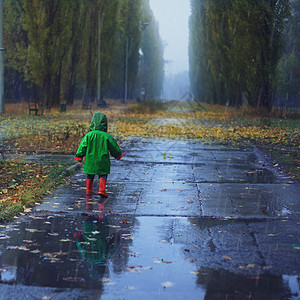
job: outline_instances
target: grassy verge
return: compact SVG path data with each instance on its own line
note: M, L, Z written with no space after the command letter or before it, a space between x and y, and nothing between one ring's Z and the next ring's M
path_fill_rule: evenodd
M274 160L276 162L280 164L286 174L290 176L299 181L300 181L300 159L299 150L295 149L282 147L278 148L275 148L269 145L260 145L260 148L271 156Z
M65 182L66 175L67 175L65 171L68 165L46 165L21 163L11 161L7 162L0 162L0 180L2 184L2 190L0 193L0 222L6 220L11 220L16 216L20 215L29 208L32 207L39 202L42 197L51 192L57 186Z

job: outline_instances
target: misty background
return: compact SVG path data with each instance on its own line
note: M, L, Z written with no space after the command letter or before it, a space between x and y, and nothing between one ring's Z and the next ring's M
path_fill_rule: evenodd
M188 53L189 29L188 25L190 13L191 13L189 0L150 0L150 5L158 24L160 35L164 45L165 73L164 85L162 99L179 99L189 93L189 71Z

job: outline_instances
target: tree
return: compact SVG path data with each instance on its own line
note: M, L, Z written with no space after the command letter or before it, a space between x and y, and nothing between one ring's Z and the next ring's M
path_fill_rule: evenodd
M78 79L84 81L83 98L82 96L83 103L93 102L96 95L97 85L97 62L98 40L99 36L98 29L98 12L100 9L101 31L101 94L108 94L107 89L108 91L109 82L113 79L111 75L111 70L115 55L116 55L116 42L117 24L120 8L120 4L119 0L90 0L86 5L85 18L84 27L83 25L81 40L84 46L82 47L80 65L80 73Z
M71 34L70 39L70 43L65 56L64 56L61 73L62 73L61 84L61 100L66 102L68 104L73 104L75 93L76 79L80 56L82 50L84 46L82 37L83 27L85 23L86 16L85 5L85 1L72 1L69 12L71 18L70 22L69 31Z
M26 82L24 76L24 66L26 62L27 49L28 45L27 35L22 26L21 19L23 12L23 1L4 1L4 31L5 61L5 98L9 100L27 98L29 91L29 86Z
M227 100L230 105L240 105L242 92L246 97L250 105L254 106L270 108L272 104L272 97L275 87L275 81L276 67L282 54L283 46L282 34L289 9L289 0L274 1L270 0L257 0L253 1L239 0L224 1L206 0L199 1L191 0L192 12L190 23L190 58L192 91L199 98L214 103L224 104Z
M207 85L210 80L208 79L209 75L209 70L207 69L207 65L205 57L206 55L205 50L207 49L206 44L206 39L205 24L206 16L204 6L206 0L191 0L191 11L192 11L189 22L190 37L189 42L189 64L191 89L195 97L198 101L205 102L207 101L207 97L209 90Z
M140 56L140 87L143 87L145 89L145 93L144 98L148 99L152 99L159 98L162 92L163 88L164 68L163 49L163 45L159 34L158 25L148 2L144 0L143 3L143 15L141 27L142 27L141 49L142 53Z
M299 101L300 95L300 38L299 34L300 14L300 0L291 1L291 16L287 25L284 31L285 39L286 43L285 52L278 65L277 73L278 85L277 96L282 99L285 99L281 103L289 106L291 102L296 103L296 101Z
M44 102L47 107L60 103L61 74L63 61L68 51L72 33L70 29L72 19L72 15L69 10L73 6L72 1L68 0L65 1L53 0L42 1L38 0L25 0L24 7L24 20L23 27L26 31L28 36L28 50L26 68L27 79L39 86L43 89L44 95Z
M108 96L120 97L124 95L124 81L126 73L128 81L128 97L134 97L139 86L138 70L139 66L139 51L141 44L143 17L143 8L148 4L146 0L63 0L21 0L6 2L5 43L8 55L6 57L7 71L12 78L18 78L23 90L30 89L36 89L40 92L40 97L47 107L64 103L72 104L75 96L75 90L81 92L84 105L94 101L97 88L98 40L99 36L98 27L98 17L100 11L101 29L101 94ZM155 75L159 78L162 71L162 48L158 47L155 51L145 51L149 57L149 61L156 69L151 70L151 80ZM148 34L153 43L160 43L156 25L154 22ZM153 80L152 93L159 93L159 83ZM125 73L125 65L129 66Z
M110 95L117 98L122 98L123 100L127 90L128 98L134 98L136 95L136 90L138 86L137 82L140 44L141 38L141 29L142 11L141 0L123 0L120 4L120 9L118 19L116 37L116 50L111 72L112 76L112 80L110 86Z

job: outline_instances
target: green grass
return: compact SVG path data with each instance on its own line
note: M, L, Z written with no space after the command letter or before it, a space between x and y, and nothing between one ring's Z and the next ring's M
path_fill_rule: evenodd
M3 188L0 194L0 222L11 220L15 217L21 215L26 209L34 206L44 196L50 193L56 187L64 182L67 175L65 170L69 166L68 164L60 165L50 165L28 164L12 162L0 162L0 181L3 183L2 188Z
M279 163L281 167L283 167L285 173L295 179L299 181L300 181L300 164L299 151L297 150L280 148L280 149L269 147L262 146L262 149L268 153L273 159Z
M281 128L286 128L293 129L300 128L300 120L294 119L288 119L270 118L271 126L275 126Z

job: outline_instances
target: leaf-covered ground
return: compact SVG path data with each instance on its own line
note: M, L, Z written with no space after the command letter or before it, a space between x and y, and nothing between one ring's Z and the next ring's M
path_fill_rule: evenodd
M128 106L112 104L107 108L88 111L79 109L79 105L69 109L64 113L53 110L42 116L28 116L26 109L21 113L10 113L0 117L0 138L5 139L9 146L4 146L0 149L5 158L7 149L59 151L65 153L74 154L82 138L89 130L90 121L93 113L97 111L102 111L107 115L109 126L109 132L120 142L133 136L144 137L162 137L174 139L194 139L199 141L232 144L247 143L251 142L262 148L270 154L285 167L286 172L296 178L300 179L300 166L299 151L300 139L299 130L300 120L285 120L269 117L263 117L253 114L249 115L242 110L238 110L215 106L196 107L187 103L179 102L175 102L162 106L156 111L156 103L133 105ZM20 209L24 206L20 196L24 190L33 190L33 185L43 186L42 181L48 176L40 165L31 164L30 168L18 163L14 160L1 164L0 180L4 183L0 199L1 206L6 202L20 202ZM53 166L48 168L50 170L55 169Z
M36 204L42 196L50 192L52 188L53 188L64 181L63 173L67 165L44 165L31 163L31 164L24 163L16 161L8 161L0 162L0 177L2 190L0 192L0 221L10 219L26 210L27 208Z
M134 112L130 112L122 106L101 109L108 116L109 132L117 138L122 139L132 136L177 138L182 139L196 139L202 141L214 141L224 143L237 143L245 141L287 146L299 149L299 130L300 120L282 120L278 119L243 116L241 111L231 110L221 107L208 107L207 111L195 111L188 104L180 105L179 109L163 110L151 114ZM82 111L74 109L66 113L52 112L44 116L11 116L1 120L1 130L16 147L22 149L41 149L56 150L74 153L77 146L84 134L88 132L91 116L97 109L91 111Z

